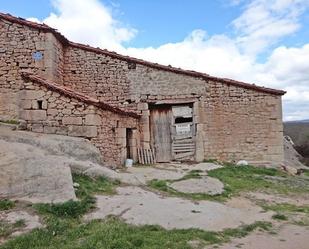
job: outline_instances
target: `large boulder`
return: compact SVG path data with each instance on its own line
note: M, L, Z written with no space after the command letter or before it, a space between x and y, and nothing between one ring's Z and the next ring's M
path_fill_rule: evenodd
M47 203L52 202L63 202L71 199L75 200L76 198L73 185L70 167L64 164L54 156L45 156L44 151L30 145L19 143L12 143L0 140L0 198L10 198L29 201L34 203L39 202Z

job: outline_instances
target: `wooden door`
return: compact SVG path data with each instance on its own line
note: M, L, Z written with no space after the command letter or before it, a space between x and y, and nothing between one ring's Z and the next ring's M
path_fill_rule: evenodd
M159 162L167 162L171 161L171 129L172 115L171 108L167 107L165 108L159 108L151 110L151 120L150 118L151 126L150 124L151 130L151 134L152 144L154 145L156 156L156 161Z

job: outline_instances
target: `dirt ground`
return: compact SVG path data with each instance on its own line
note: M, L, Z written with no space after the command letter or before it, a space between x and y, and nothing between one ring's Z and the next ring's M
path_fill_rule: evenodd
M235 228L244 224L251 224L257 221L270 221L274 212L263 212L263 209L253 204L251 201L239 198L233 199L225 204L212 201L203 201L195 202L176 197L165 197L139 187L119 187L117 190L117 195L109 196L104 196L100 195L96 196L98 209L94 212L87 215L85 219L102 219L110 215L119 216L127 222L136 225L159 225L167 229L178 228L178 229L197 228L213 231L219 231L228 228Z
M111 196L105 196L101 195L97 196L97 210L87 215L86 220L106 218L109 215L115 215L122 218L128 223L137 225L152 224L156 224L168 229L178 228L182 229L191 228L198 228L211 231L221 231L227 228L234 228L246 224L251 224L257 221L271 221L276 224L271 233L268 232L256 231L243 238L235 239L228 243L220 246L215 246L211 248L231 249L232 248L261 249L267 248L276 249L307 249L309 244L309 227L293 225L288 223L276 223L271 217L276 213L272 211L265 211L254 202L257 201L263 201L269 204L289 203L289 204L301 206L309 204L309 196L307 195L290 197L282 195L275 195L257 192L245 193L241 197L233 198L224 203L220 203L213 201L196 201L163 195L144 187L129 186L117 188L117 195ZM142 167L134 168L130 168L128 172L144 182L154 179L164 180L169 179L177 179L184 176L190 170L199 170L201 174L206 175L209 170L215 169L221 166L211 163L202 163L197 165L175 164L160 164L153 168L146 168ZM190 185L190 180L186 183Z
M309 245L309 227L304 227L293 225L285 225L279 228L277 234L271 234L263 232L255 232L243 238L237 239L232 240L232 241L221 246L213 246L209 248L216 249L235 249L239 248L248 249L267 249L265 248L274 249L308 249Z

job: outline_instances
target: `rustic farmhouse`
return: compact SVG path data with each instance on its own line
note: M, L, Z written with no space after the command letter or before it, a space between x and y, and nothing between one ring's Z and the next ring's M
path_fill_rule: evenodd
M283 159L283 137L281 97L285 92L223 78L214 77L207 74L165 66L121 55L105 50L71 42L58 32L48 26L32 22L6 14L0 14L0 120L19 120L25 129L35 132L68 135L88 138L100 151L107 165L122 165L126 158L145 160L155 156L158 162L166 162L174 160L191 160L200 161L213 158L224 160L246 160L252 163L280 163Z

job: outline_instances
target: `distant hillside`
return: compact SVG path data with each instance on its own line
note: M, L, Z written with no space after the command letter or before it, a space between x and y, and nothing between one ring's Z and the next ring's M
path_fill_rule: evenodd
M301 121L297 121L285 122L284 125L284 134L290 136L295 144L298 146L302 145L302 144L307 142L309 139L309 120L303 120Z
M295 148L305 159L304 163L309 166L309 120L303 120L301 121L297 121L285 122L284 125L284 134L292 138L292 139L295 144Z

